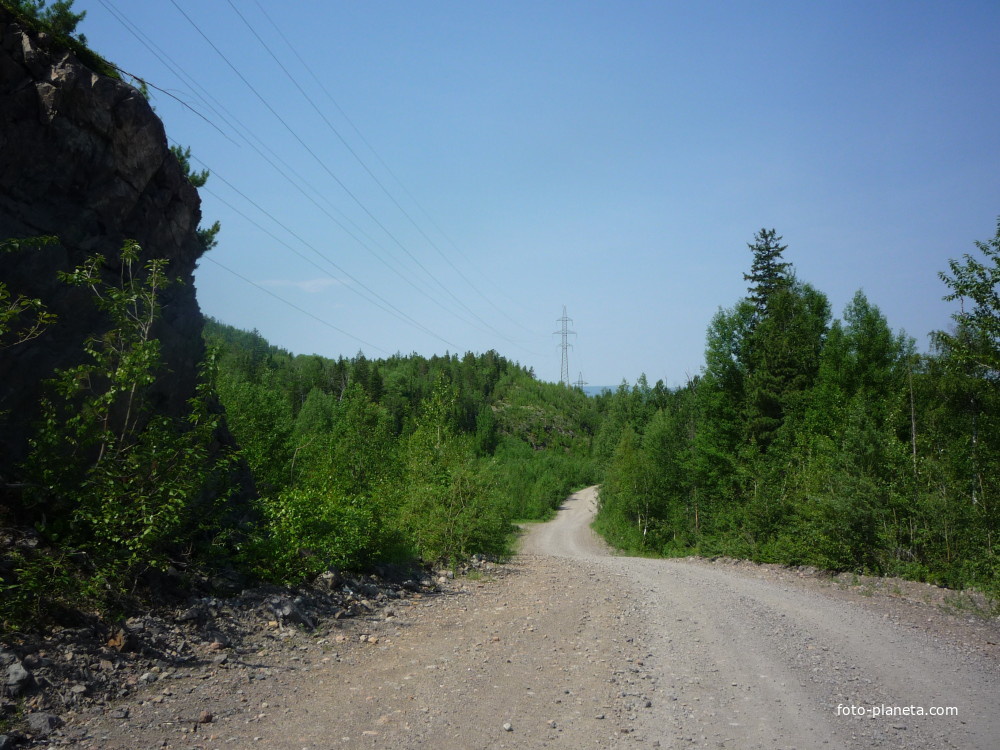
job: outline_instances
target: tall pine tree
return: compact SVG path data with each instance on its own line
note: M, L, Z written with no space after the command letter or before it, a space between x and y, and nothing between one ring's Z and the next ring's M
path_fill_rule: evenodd
M782 237L777 235L775 229L762 229L754 237L754 244L747 244L754 256L750 274L744 274L744 279L752 284L748 289L748 298L754 305L758 318L766 315L770 302L777 291L788 285L790 264L781 260L782 254L788 247L781 244Z

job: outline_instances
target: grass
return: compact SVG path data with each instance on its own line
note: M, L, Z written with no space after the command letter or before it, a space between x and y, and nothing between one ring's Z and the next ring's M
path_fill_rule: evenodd
M970 615L978 618L989 619L1000 613L1000 601L990 596L973 590L974 591L961 591L945 595L940 608L952 615Z

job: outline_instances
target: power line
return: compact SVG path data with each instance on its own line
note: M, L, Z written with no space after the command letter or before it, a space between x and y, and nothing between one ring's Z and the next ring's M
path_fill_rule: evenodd
M419 268L432 279L434 278L427 270L378 219L316 153L263 96L183 9L177 4L176 0L171 0L171 4L175 7L258 99L265 107L271 113L314 160L369 217L379 227L402 249L406 252Z
M383 258L363 240L319 203L313 196L318 195L373 243L374 239L341 211L329 203L329 199L306 181L286 163L285 167L298 178L293 180L277 162L282 160L273 150L236 117L229 113L226 108L166 53L160 48L119 10L104 0L99 0L104 8L121 24L169 70L193 88L193 93L233 131L239 135L252 149L349 236L389 269L417 291L426 296L444 311L455 314L442 305L438 298L417 287L409 277L401 273L397 267ZM459 305L494 333L515 346L523 348L480 317L429 271L420 262L361 202L323 162L319 157L295 132L259 92L208 37L179 5L172 0L173 5L247 86L261 102L302 146L369 216L424 272L435 283L439 286ZM211 170L220 180L250 204L254 209L263 214L339 272L348 277L375 299L368 298L352 285L351 290L376 306L455 349L459 347L421 324L351 275L316 248L294 232L216 172ZM448 259L399 203L324 115L324 120L342 142L399 209L455 270L461 275L461 271ZM215 198L297 255L318 268L317 264L306 257L214 192L208 190ZM210 119L176 95L158 86L153 86L157 91L161 91L177 101L207 122L230 142L238 145L226 132ZM279 61L234 5L233 8L279 65ZM323 115L287 70L281 67L318 113ZM261 149L265 149L275 157L272 161ZM207 168L212 169L195 157L191 157ZM384 161L373 151L384 167ZM488 302L493 302L479 293ZM137 80L145 82L140 78L133 76ZM362 140L371 148L362 136ZM301 57L295 54L305 64Z
M431 224L452 246L463 260L469 261L448 234L437 224L429 213L388 165L332 95L325 85L299 53L295 45L290 42L277 24L258 0L254 0L257 7L291 52L363 143L390 176ZM320 113L327 124L353 156L409 221L455 272L482 299L506 318L522 329L531 332L528 328L510 316L505 309L494 303L492 299L481 291L451 260L427 234L395 198L333 125ZM316 108L310 97L306 96L307 100ZM268 49L269 53L277 60L273 52Z
M309 192L302 187L303 185L317 195L322 195L309 182L295 171L292 167L285 165L288 171L297 178L293 180L277 161L280 157L256 136L249 132L250 136L260 143L260 147L244 136L248 144L256 153L320 211L343 231L390 271L400 278L406 284L450 315L455 315L454 311L447 308L435 297L416 285L412 279L378 253L325 207ZM378 247L377 242L360 227L341 211L327 201L325 201L330 208L338 213L358 231ZM319 255L330 262L319 250L312 248ZM192 157L207 168L211 169L196 157ZM267 151L274 159L262 152L261 147ZM252 203L247 197L237 190L240 195ZM231 187L231 183L225 182Z
M223 177L213 172L214 176L243 198L272 221L312 251L336 270L355 283L379 302L375 302L363 296L357 289L350 287L352 291L376 306L413 326L453 348L458 348L455 344L437 334L405 313L323 254L310 243L286 226L269 212L251 199ZM244 213L204 186L203 189L262 231L311 264L315 264L291 246L278 238ZM195 159L203 166L209 168L201 160Z
M103 7L134 37L144 46L169 70L182 80L188 79L188 86L192 82L196 83L180 69L174 61L119 10L104 0L98 0ZM113 63L108 63L118 71L143 84L170 97L213 127L220 134L235 145L239 145L212 120L179 97L170 91L153 84L149 81L126 71ZM196 92L191 92L217 114L221 116L219 112L203 97Z
M331 131L396 207L410 222L424 238L454 270L464 277L461 273L377 177L310 96L231 0L227 0L228 4L294 86ZM480 316L460 299L452 290L426 268L423 263L390 232L361 202L340 180L335 177L340 185L369 216L438 287L464 310L488 329L510 343L515 343Z
M391 271L416 291L426 297L447 313L455 313L443 306L437 298L416 286L412 280L379 255L350 229L334 216L302 187L302 183L317 195L322 195L291 167L287 167L297 179L294 180L273 160L266 155L260 148L266 149L276 159L281 158L271 149L244 124L230 114L236 124L229 122L206 98L195 92L198 97L211 109L225 121L227 125L240 135L249 146L287 181L291 184L350 237L369 252ZM190 76L185 73L181 67L151 41L121 12L107 4L104 0L100 0L103 6L162 63L176 75L202 91L223 110L226 108ZM391 310L380 304L372 302L387 312L404 318L412 324L450 346L457 348L454 344L426 328L388 302L357 280L350 278L386 304ZM221 180L255 207L281 226L277 220L229 182L220 176ZM206 190L227 206L262 230L266 230L211 190ZM287 230L322 258L343 273L347 273L314 247L306 243L291 230ZM360 232L371 241L376 242L371 236L333 205L326 201L332 209L337 211ZM230 137L207 118L189 106L185 105L216 128L222 135L235 144ZM218 176L216 172L194 155L195 160ZM181 103L186 104L177 97L158 87L153 87L160 91L163 91ZM305 258L286 243L282 242L284 246ZM273 238L279 241L273 234L267 233Z
M514 341L505 336L480 317L460 300L428 270L368 208L328 166L276 110L208 36L178 4L175 0L171 0L171 4L181 13L188 22L222 59L268 110L317 163L369 217L416 265L427 277L440 286L442 290L488 329L510 343L516 345ZM428 298L438 305L443 307L438 299L428 294ZM256 32L250 27L252 33L260 39Z
M276 294L209 256L205 255L203 259L212 263L261 291L280 301L284 304L306 315L325 326L354 340L370 348L391 356L391 353L340 328Z

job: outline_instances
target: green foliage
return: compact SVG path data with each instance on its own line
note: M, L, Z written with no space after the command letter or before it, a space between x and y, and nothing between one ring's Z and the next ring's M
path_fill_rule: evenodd
M90 578L80 565L80 554L61 549L53 551L25 549L13 549L7 556L5 561L12 572L10 582L0 581L0 632L28 628L46 620L53 612L80 606L81 602L91 602L100 601L103 595L98 582Z
M239 402L240 392L231 390L222 398L235 407L232 417L240 435L249 432L254 438L243 446L262 493L258 506L262 522L254 534L247 558L258 574L286 583L298 583L331 567L359 569L376 558L389 546L391 533L385 519L384 505L388 484L395 471L395 448L389 427L389 416L355 384L348 387L340 401L316 388L310 391L293 422L287 402L276 389L265 389L271 402ZM273 417L276 405L283 425L278 436L268 432L268 417ZM244 393L254 388L243 381Z
M481 471L488 475L498 489L500 500L509 518L520 520L543 520L549 518L571 492L596 483L598 479L596 465L582 447L576 451L539 451L513 436L503 435L492 459L481 462Z
M86 10L76 14L72 10L73 0L58 0L50 5L44 0L0 0L0 4L17 15L19 21L33 31L47 33L57 45L69 49L85 64L93 70L109 77L118 78L118 72L114 66L88 48L86 37L81 33L77 33L77 27L86 15Z
M597 479L589 447L600 419L594 402L578 391L536 381L528 372L495 354L434 357L398 356L379 361L295 355L268 344L257 332L241 332L208 320L205 335L218 367L213 382L259 493L251 523L233 543L249 572L283 583L300 584L328 567L361 568L377 560L413 556L430 563L455 564L473 554L507 556L514 531L511 518L544 518L573 490ZM123 251L121 273L109 284L101 259L94 258L64 278L68 283L89 288L110 322L107 332L86 342L87 362L56 374L34 445L27 499L43 512L45 536L50 543L83 555L66 589L86 588L101 599L134 586L147 567L162 567L175 558L178 546L202 520L210 531L219 522L192 512L219 472L206 445L214 420L204 407L182 429L157 413L147 394L160 373L160 347L154 335L161 289L168 283L162 262L138 265L139 248L130 242ZM20 593L31 599L35 568L23 560ZM50 605L60 597L53 587L48 592Z
M42 300L21 295L13 296L6 284L0 282L0 350L16 346L37 337L55 322L55 315L48 312ZM55 244L57 240L53 237L38 237L20 240L7 240L0 242L0 252L16 252Z
M207 182L208 178L210 174L208 170L194 171L191 165L191 151L190 147L182 147L176 144L170 146L170 150L178 162L185 176L192 185L197 188L204 186Z
M490 456L495 452L499 442L499 435L497 421L492 406L484 405L479 411L476 418L476 451L479 456Z
M941 272L940 277L951 291L944 299L961 302L962 307L954 317L959 330L954 334L939 332L935 334L940 346L948 350L950 356L960 363L976 368L981 377L994 382L1000 381L1000 271L1000 219L998 219L996 234L987 242L976 242L977 247L984 257L983 261L965 253L962 262L949 260L951 275ZM972 309L965 308L968 300Z
M772 301L777 293L789 283L789 264L781 260L782 255L788 246L780 244L782 237L773 229L762 229L754 236L754 243L748 245L754 257L750 273L744 275L744 280L751 282L748 300L752 303L757 314L764 315L770 311Z
M644 374L632 389L625 383L620 384L614 396L608 404L594 439L594 452L597 458L604 461L611 459L624 433L629 429L640 432L652 413L651 393Z
M745 439L763 451L768 449L787 419L801 414L808 393L816 376L829 318L829 305L825 296L808 286L790 281L771 292L764 314L758 316L756 324L740 346L745 362Z
M655 399L656 411L641 408L645 385L622 386L605 405L605 419L595 440L595 452L603 461L604 475L597 529L625 549L662 554L729 554L764 561L911 577L957 587L974 585L999 596L997 533L1000 524L1000 357L1000 297L1000 236L977 245L983 257L949 262L951 274L941 274L952 300L963 301L953 333L936 333L934 354L918 358L912 339L892 331L882 313L859 291L832 326L825 296L795 279L789 265L779 260L785 248L771 229L755 237L751 297L716 315L708 329L705 370L687 385Z
M241 449L241 453L251 468L258 489L263 495L278 491L291 484L291 462L294 451L291 441L293 425L293 410L288 398L280 389L273 374L264 374L257 383L221 366L217 385L218 395L226 409L227 422Z
M77 366L57 371L42 405L42 415L24 471L29 488L24 502L42 512L38 528L56 548L82 553L89 579L111 596L130 590L148 568L165 568L182 545L191 543L192 531L211 519L209 496L214 496L226 468L226 459L213 456L211 448L217 421L208 408L207 384L191 402L191 410L183 423L154 412L147 392L162 370L158 343L152 331L159 314L159 294L170 282L164 272L164 261L152 260L139 267L140 247L131 241L122 248L120 278L110 283L103 280L103 257L95 256L62 278L69 285L89 288L111 324L108 331L85 342L86 361Z
M477 552L495 555L504 555L512 531L495 494L495 487L477 470L470 441L455 435L452 419L458 390L439 378L430 397L424 402L416 428L405 444L405 478L401 488L399 525L422 559L434 562L456 563Z
M262 499L258 505L262 521L248 546L247 557L251 567L266 578L288 584L298 584L331 568L356 569L375 558L380 551L381 529L376 505L364 498L343 496L334 488L311 487L302 489L287 489L270 498Z
M411 459L407 476L409 480L404 490L406 496L401 499L400 527L422 560L454 565L476 553L501 558L508 554L513 528L496 493L496 487L477 471L469 455L456 446L450 454L435 457L433 465L422 466L417 458Z
M597 528L615 545L633 551L645 549L651 525L655 522L651 513L654 500L652 487L653 471L646 454L641 450L640 439L628 425L623 431L613 453L606 479L602 486L600 496L600 521Z
M86 15L86 10L76 14L72 10L73 0L57 0L50 5L44 0L4 0L9 7L41 22L51 33L60 37L74 38L82 44L86 44L86 37L82 34L76 34L77 27Z
M194 171L191 165L191 151L189 146L185 148L175 144L170 146L170 150L179 163L183 173L192 186L199 188L205 185L210 175L209 170ZM215 221L210 227L199 227L195 232L204 253L214 248L218 242L217 237L221 229L220 221ZM148 99L148 91L143 81L141 91Z
M343 493L354 496L371 493L398 473L396 444L392 434L389 416L383 408L371 401L358 384L351 384L339 401L317 390L311 391L296 420L294 436L298 461L292 474L296 484L338 488Z
M286 581L311 576L323 560L339 560L338 565L357 567L377 558L410 554L431 562L455 563L471 554L506 555L512 535L511 519L546 518L571 491L596 480L589 443L599 418L593 401L578 391L536 381L528 373L492 352L429 358L396 356L373 362L360 353L351 359L296 355L268 345L257 333L240 332L209 320L205 338L220 349L220 393L231 426L254 473L261 495L260 514L265 519L250 556L265 562L277 554L278 563L257 566L268 575ZM355 531L325 542L308 531L336 527L323 513L342 514L365 508L364 523L342 522ZM373 541L351 546L350 537ZM291 543L297 536L309 543ZM310 506L318 515L310 521Z
M221 229L221 225L219 221L215 221L210 227L199 227L196 231L196 235L203 252L207 252L217 246L218 242L217 237Z

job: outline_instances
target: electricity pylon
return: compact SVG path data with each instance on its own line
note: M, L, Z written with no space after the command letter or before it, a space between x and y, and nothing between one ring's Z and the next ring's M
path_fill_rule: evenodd
M575 387L581 390L589 383L583 380L582 371L579 374L578 380L574 383Z
M563 305L563 316L556 321L561 323L561 329L553 333L561 336L561 341L560 346L562 351L560 383L568 387L570 386L570 382L568 358L568 350L572 346L568 341L568 335L576 335L576 331L571 331L568 327L573 320L567 317L566 307Z

